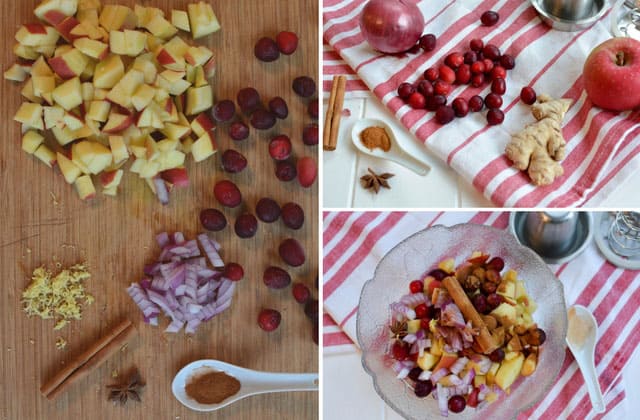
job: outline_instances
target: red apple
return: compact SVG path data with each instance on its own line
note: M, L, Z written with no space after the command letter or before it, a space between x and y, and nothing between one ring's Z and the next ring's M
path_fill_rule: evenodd
M585 63L583 73L586 92L594 105L604 109L615 111L623 111L640 107L640 42L631 38L613 38L602 43L591 52Z

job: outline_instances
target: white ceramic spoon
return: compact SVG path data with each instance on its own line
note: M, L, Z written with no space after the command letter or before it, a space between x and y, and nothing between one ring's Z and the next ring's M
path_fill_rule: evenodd
M185 406L196 411L215 411L232 403L251 395L274 392L297 391L318 391L318 374L279 373L255 371L212 359L204 359L195 361L183 367L176 375L172 383L172 391L175 397ZM217 404L202 404L189 397L186 393L185 387L192 377L208 371L222 371L231 376L235 377L241 384L240 390L234 395L229 397Z
M566 341L576 360L585 380L589 396L593 407L597 414L605 411L605 407L595 368L594 356L597 334L597 322L591 313L586 307L579 305L575 305L569 308L568 315L569 322Z
M409 169L422 176L426 175L430 169L428 165L412 156L399 144L391 127L385 122L379 119L365 118L357 121L352 128L352 141L356 148L363 153L379 158L393 161ZM369 127L384 127L391 140L391 146L390 150L386 152L379 148L369 149L363 144L360 138L360 132Z

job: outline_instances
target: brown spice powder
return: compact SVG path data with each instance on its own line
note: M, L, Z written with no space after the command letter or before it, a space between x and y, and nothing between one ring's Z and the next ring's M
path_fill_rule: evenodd
M239 381L235 378L226 374L225 372L213 371L195 377L187 384L185 389L187 394L201 404L216 404L222 402L227 398L234 395L239 391L241 386Z
M368 127L360 133L360 138L362 142L368 149L372 150L375 148L379 148L386 152L390 150L391 146L391 140L386 130L382 127Z

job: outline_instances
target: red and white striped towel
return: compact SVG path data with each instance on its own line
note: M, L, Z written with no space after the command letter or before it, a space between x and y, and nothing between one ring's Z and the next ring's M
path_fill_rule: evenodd
M366 85L425 146L451 166L497 205L508 207L550 207L595 206L606 203L607 193L640 169L640 111L617 113L606 112L594 107L586 96L581 75L584 60L593 47L610 37L608 30L608 14L590 29L580 32L562 32L551 29L542 22L528 1L504 0L471 1L435 0L418 2L425 21L425 33L435 33L438 39L437 49L432 53L405 54L398 56L383 55L372 50L362 37L358 24L358 16L367 0L325 0L323 8L324 39L346 63L346 67L335 60L335 53L325 50L324 55L331 58L331 66L325 65L325 72L337 72L343 68L348 75L353 68ZM466 49L471 38L479 38L516 57L516 66L507 76L508 91L504 96L505 123L498 126L488 127L483 113L474 113L445 126L436 123L431 112L412 109L396 96L396 88L403 81L418 81L425 69L440 63L449 52ZM573 99L574 103L565 118L563 133L568 142L567 156L563 162L565 174L550 186L538 187L531 185L525 173L513 169L502 152L511 135L533 120L528 107L519 101L520 88L526 85L532 85L537 91ZM500 22L492 27L480 26L479 15L489 9L500 12ZM478 93L483 96L490 90L461 86L451 93L450 98L471 96ZM356 94L361 90L354 87Z
M332 349L353 349L346 337L356 342L355 321L360 292L364 283L371 278L380 259L392 248L411 234L434 224L450 225L468 222L490 225L499 228L508 227L508 213L488 212L471 213L467 212L421 213L332 212L324 214L323 256L323 282L325 321L329 316L332 320L323 331L324 351L329 354ZM596 350L596 366L601 388L606 393L612 390L640 340L640 272L619 269L603 259L593 243L579 256L566 264L550 266L564 285L567 303L587 306L598 320L599 338ZM523 414L521 418L577 418L593 417L585 384L572 355L568 351L558 379L546 397L532 409ZM622 398L611 398L619 402Z

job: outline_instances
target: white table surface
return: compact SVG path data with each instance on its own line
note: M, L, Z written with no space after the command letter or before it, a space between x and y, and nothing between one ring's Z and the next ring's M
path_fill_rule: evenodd
M403 419L395 411L388 407L375 391L370 377L361 366L360 353L351 352L339 354L325 354L323 358L323 418L334 420L360 419L375 420L398 420ZM607 420L616 420L637 419L638 415L632 417L631 413L640 413L640 400L637 393L640 388L640 349L636 349L623 374L623 385L626 392L626 398L618 404L618 406L604 417Z
M492 203L447 165L429 151L410 134L374 96L370 94L368 98L345 99L344 108L349 110L351 116L342 116L336 151L323 151L323 209L345 208L479 208L496 207ZM427 176L420 176L393 162L365 155L359 152L351 142L351 130L355 122L361 118L377 118L386 122L392 127L397 139L407 151L417 158L428 164L431 168ZM602 207L611 208L621 207L628 208L640 208L640 198L635 177L632 177L617 188ZM377 173L390 172L396 176L389 180L392 190L382 189L377 195L361 187L359 178L367 173L368 166ZM326 113L327 102L326 97L323 105Z

